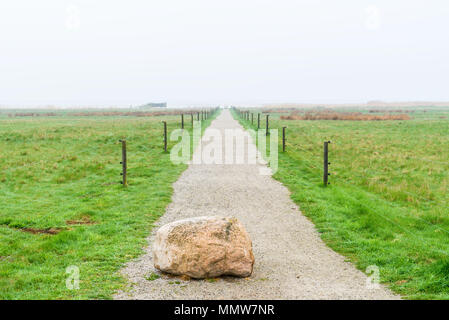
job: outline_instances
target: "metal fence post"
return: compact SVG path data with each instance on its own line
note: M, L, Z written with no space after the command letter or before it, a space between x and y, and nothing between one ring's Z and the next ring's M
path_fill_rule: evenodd
M122 178L121 185L122 183L125 188L127 185L127 161L126 144L126 140L118 140L121 142L122 146L122 161L119 163L122 164L122 173L121 171Z
M260 129L260 113L258 113L258 118L257 123L258 121L257 129Z
M266 118L266 134L268 137L269 133L269 116L267 113Z
M164 127L164 152L167 152L167 125L166 121L163 121Z
M328 178L330 174L328 171L328 167L330 164L330 162L328 160L328 144L332 143L330 141L326 141L325 143L324 141L324 156L323 163L324 167L323 174L323 180L324 186L327 186L329 184L328 179Z
M285 152L286 142L285 144L286 140L286 127L283 127L282 130L282 134L283 152Z
M181 128L184 129L184 114L181 114Z

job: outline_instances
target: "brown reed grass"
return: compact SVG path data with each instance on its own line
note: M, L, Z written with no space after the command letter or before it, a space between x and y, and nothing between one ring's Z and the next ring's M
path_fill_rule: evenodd
M307 112L303 115L295 114L291 114L287 116L280 116L280 120L339 120L362 121L374 121L397 120L409 120L412 118L406 114L381 114L377 115L369 114L365 114L357 112L343 112L325 111L322 112Z

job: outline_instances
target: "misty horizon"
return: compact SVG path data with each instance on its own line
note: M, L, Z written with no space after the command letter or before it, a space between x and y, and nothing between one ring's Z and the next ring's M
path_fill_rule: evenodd
M345 0L337 3L329 0L315 1L233 1L221 2L195 1L185 2L177 0L164 2L135 1L125 4L102 1L48 1L31 2L19 0L0 3L0 39L3 45L0 55L0 108L11 107L130 107L152 102L167 102L170 107L182 107L228 105L258 106L268 104L298 103L303 104L361 104L375 100L389 102L412 101L449 101L445 77L449 70L449 44L440 37L441 33L449 29L449 8L444 1L365 1Z

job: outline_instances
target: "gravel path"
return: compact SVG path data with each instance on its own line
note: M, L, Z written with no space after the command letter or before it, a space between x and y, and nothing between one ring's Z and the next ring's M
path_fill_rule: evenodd
M150 281L144 278L153 272L158 272L153 268L151 246L145 247L145 254L138 259L129 263L122 271L131 283L127 289L116 294L115 299L396 299L400 298L384 287L369 289L366 284L367 276L358 270L341 256L333 251L324 244L314 226L300 211L290 198L288 189L268 175L259 175L259 168L264 165L235 164L231 165L199 165L191 164L174 185L174 194L164 216L159 220L158 225L189 217L209 215L235 216L244 224L252 239L255 258L254 272L251 277L244 279L226 277L214 280L184 280L163 275L158 279ZM242 128L232 117L228 110L224 110L205 132L205 137L212 127L219 130ZM153 235L148 239L151 244Z

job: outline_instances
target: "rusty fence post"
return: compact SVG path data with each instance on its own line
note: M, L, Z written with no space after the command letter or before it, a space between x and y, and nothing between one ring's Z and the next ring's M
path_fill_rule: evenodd
M181 128L184 129L184 114L181 114Z
M323 166L324 166L323 171L323 180L324 186L326 186L331 183L328 182L328 176L329 178L330 174L328 170L328 165L329 167L330 163L328 159L328 146L331 142L330 141L326 141L325 143L324 141L324 149Z
M127 185L127 157L126 144L126 140L119 140L120 143L121 141L122 147L122 161L119 163L122 164L122 173L121 171L122 179L121 183L125 188Z

